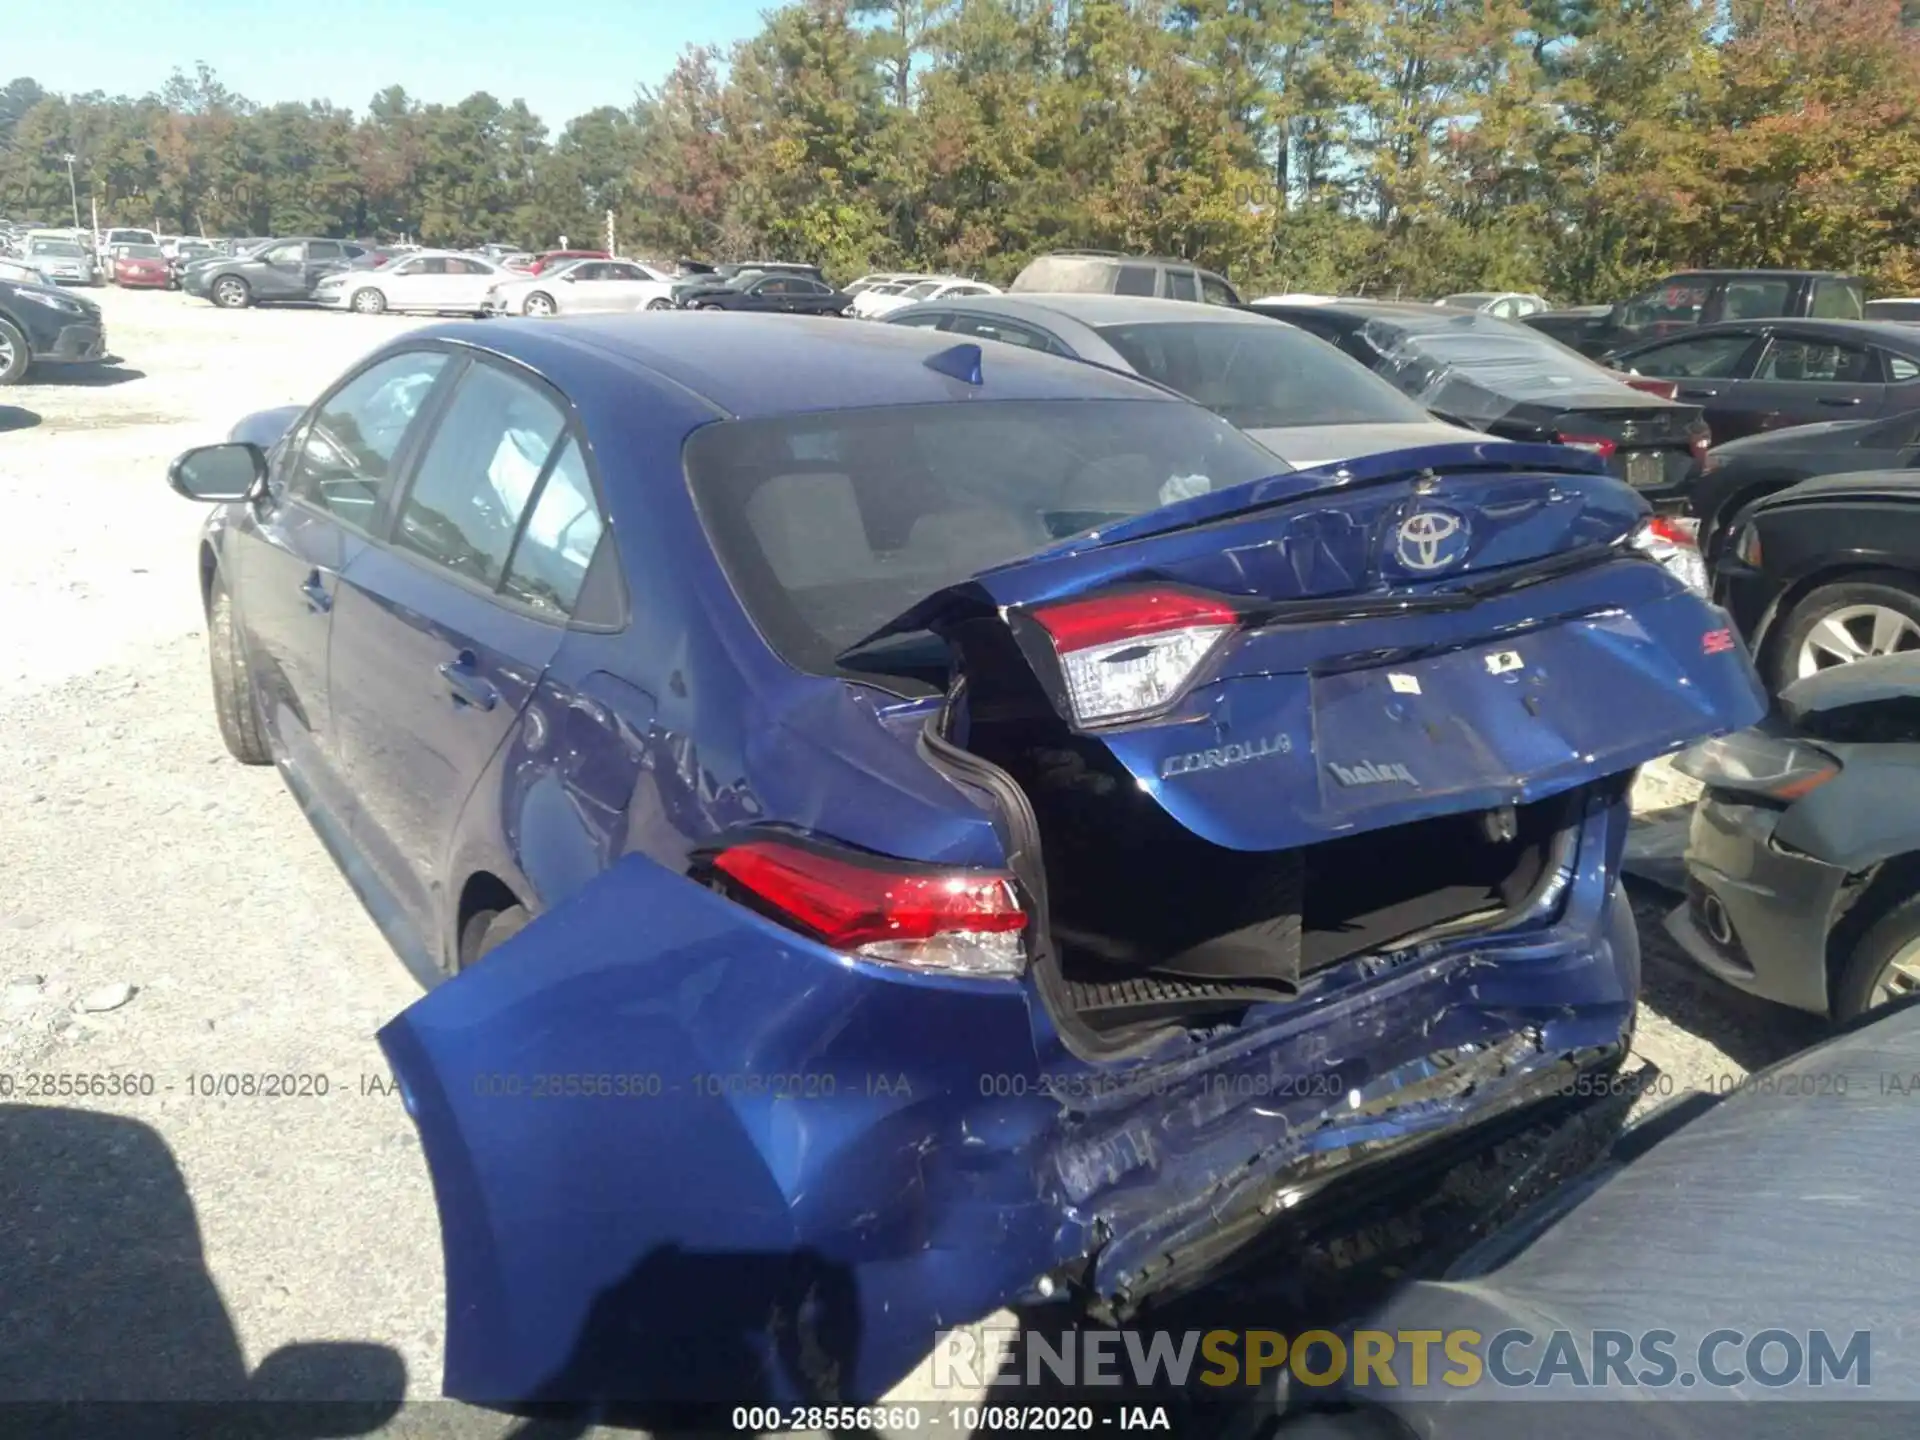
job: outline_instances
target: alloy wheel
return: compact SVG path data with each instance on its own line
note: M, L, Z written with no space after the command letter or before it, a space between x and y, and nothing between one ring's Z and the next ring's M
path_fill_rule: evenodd
M4 330L0 328L0 375L4 375L11 370L16 361L17 357L13 343Z
M551 316L555 311L555 306L553 301L545 295L536 293L528 298L525 307L525 312L530 316L540 317Z
M1872 991L1870 1005L1877 1007L1920 992L1920 936L1906 944L1892 957L1877 979Z
M1800 646L1796 667L1799 679L1833 667L1866 658L1920 649L1920 622L1885 605L1861 604L1838 608L1817 622Z

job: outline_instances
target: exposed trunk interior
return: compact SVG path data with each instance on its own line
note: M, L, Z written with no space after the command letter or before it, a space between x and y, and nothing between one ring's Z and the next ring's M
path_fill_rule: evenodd
M1529 806L1448 816L1285 851L1251 852L1220 848L1186 829L1138 786L1102 743L1072 734L1035 685L999 683L1012 671L997 664L992 688L971 684L964 689L964 748L999 767L1026 793L1037 820L1048 893L1051 946L1077 1023L1109 1034L1168 1019L1223 1020L1249 1006L1296 995L1304 978L1335 963L1456 922L1494 924L1526 904L1545 875L1555 839L1569 822L1578 797L1561 795ZM1017 664L1017 655L977 631L968 644L976 663L987 649Z

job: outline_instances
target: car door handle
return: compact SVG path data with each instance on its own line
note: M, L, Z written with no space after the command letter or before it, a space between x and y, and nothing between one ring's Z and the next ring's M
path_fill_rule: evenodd
M1857 406L1863 403L1861 397L1820 397L1818 403L1824 406L1837 407L1841 408Z
M466 705L484 711L491 711L498 701L498 690L477 672L477 660L471 651L463 651L455 660L442 663L436 668L446 682L456 705Z
M1713 398L1720 394L1718 390L1713 388L1698 387L1694 388L1681 388L1675 393L1682 398Z
M311 612L324 614L330 611L332 606L332 598L326 589L321 572L315 569L308 576L301 586L300 590Z

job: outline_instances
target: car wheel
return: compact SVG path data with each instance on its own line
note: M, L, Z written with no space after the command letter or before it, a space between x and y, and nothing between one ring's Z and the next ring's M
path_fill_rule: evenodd
M531 917L523 906L513 904L500 909L479 911L470 917L462 928L460 943L460 955L463 968L476 964L492 951L516 935L530 923Z
M557 307L552 297L543 292L534 292L527 297L524 306L524 313L529 316L540 317L551 316L556 313Z
M263 765L272 762L245 656L233 616L231 598L220 575L215 572L208 602L208 633L210 668L216 715L222 738L232 756L245 765Z
M1776 691L1793 681L1855 660L1920 649L1920 586L1902 576L1891 576L1854 580L1816 588L1791 609L1770 651L1767 677Z
M236 276L224 276L215 282L211 291L211 298L216 305L222 308L246 308L251 302L251 291L247 281Z
M0 317L0 386L12 385L23 379L31 362L30 346L25 334L9 320Z
M387 308L387 302L383 292L376 287L368 286L356 290L351 297L350 304L353 311L361 314L376 315L384 313Z
M648 302L645 308L651 311L664 311L674 309L673 303L668 299L657 297Z
M1844 1023L1871 1009L1920 992L1920 896L1910 897L1868 928L1844 962L1834 987L1832 1009L1835 1021Z

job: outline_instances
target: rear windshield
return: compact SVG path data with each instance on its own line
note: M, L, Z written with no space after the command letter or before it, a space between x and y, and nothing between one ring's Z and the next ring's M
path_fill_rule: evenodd
M1432 418L1418 405L1359 363L1317 338L1279 321L1256 323L1155 322L1099 327L1100 334L1136 371L1193 398L1241 428L1250 430L1317 425L1419 423Z
M138 244L128 244L119 247L122 258L135 259L156 259L165 258L161 249L158 245Z
M1376 369L1402 391L1440 409L1472 419L1495 419L1513 404L1524 402L1557 403L1581 396L1607 395L1629 389L1618 376L1531 327L1478 312L1447 313L1436 308L1429 319L1426 315L1370 320L1361 329L1362 339L1382 357Z
M76 243L64 241L36 240L31 243L30 253L59 257L82 257L87 253L83 247Z
M902 406L718 423L696 431L684 456L695 501L719 560L764 637L788 662L813 673L833 673L838 654L941 589L1080 532L1178 500L1283 473L1288 465L1206 411L1168 400L1068 400Z

